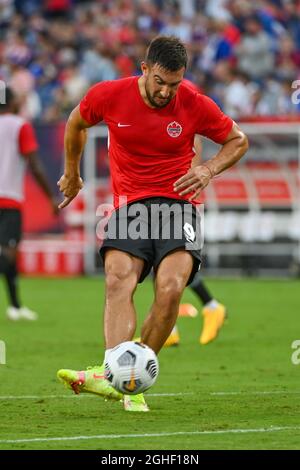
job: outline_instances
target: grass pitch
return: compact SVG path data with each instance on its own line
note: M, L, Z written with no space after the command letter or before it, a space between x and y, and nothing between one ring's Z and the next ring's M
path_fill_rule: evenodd
M56 380L56 371L61 368L81 369L102 362L102 326L103 280L83 278L70 280L42 279L22 279L21 284L24 304L40 313L39 322L8 322L5 318L6 298L3 286L0 286L0 339L6 342L7 365L0 365L0 449L157 449L194 449L300 449L300 365L293 365L291 361L293 340L300 340L299 317L299 281L229 280L208 280L207 284L217 298L229 307L229 319L215 342L201 347L198 342L202 318L178 319L181 342L180 347L164 349L160 354L160 374L155 386L146 394L151 413L125 413L120 403L111 403L90 395L74 396ZM149 308L152 298L152 284L149 279L139 288L135 296L140 322ZM190 289L185 289L184 300L200 308L200 304Z

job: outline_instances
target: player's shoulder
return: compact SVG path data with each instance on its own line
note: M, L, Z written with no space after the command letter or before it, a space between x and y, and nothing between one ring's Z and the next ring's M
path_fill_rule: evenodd
M112 95L114 96L119 93L127 93L137 80L137 77L128 77L120 79L99 82L92 86L89 91L91 93L94 95L108 96Z

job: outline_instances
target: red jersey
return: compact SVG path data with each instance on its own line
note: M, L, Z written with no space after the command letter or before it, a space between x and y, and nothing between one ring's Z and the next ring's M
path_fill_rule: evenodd
M211 99L197 92L184 82L179 86L176 96L163 108L151 108L145 104L140 93L138 83L139 76L99 83L92 87L80 103L80 112L83 119L92 125L105 121L109 130L109 156L115 207L119 206L119 197L126 196L128 203L133 201L156 196L178 199L188 199L189 195L182 197L173 191L173 184L190 169L191 161L194 156L193 145L195 134L201 134L222 145L232 128L233 121L221 111Z

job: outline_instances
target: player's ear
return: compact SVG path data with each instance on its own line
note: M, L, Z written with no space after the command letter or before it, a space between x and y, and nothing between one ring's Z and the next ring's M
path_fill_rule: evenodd
M143 75L143 76L147 76L149 72L149 66L145 63L147 62L142 61L144 62L141 62L141 68Z

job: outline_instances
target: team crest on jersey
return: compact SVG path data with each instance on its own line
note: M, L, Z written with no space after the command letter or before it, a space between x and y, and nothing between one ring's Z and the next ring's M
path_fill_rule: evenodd
M170 137L174 138L179 137L182 132L182 127L178 122L174 121L167 126L167 131Z

